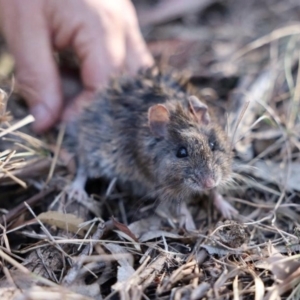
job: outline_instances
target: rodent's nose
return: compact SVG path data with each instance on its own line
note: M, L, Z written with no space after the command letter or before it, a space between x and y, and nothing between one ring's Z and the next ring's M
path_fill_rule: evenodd
M214 186L215 188L216 183L214 179L210 178L208 178L204 180L203 183L204 188L209 189L213 188Z

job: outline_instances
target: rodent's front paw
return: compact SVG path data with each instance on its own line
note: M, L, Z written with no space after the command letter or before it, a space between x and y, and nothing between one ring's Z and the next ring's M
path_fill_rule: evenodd
M88 195L85 190L85 184L87 180L87 176L85 171L84 170L84 169L79 167L77 171L76 177L74 179L72 183L65 188L66 193L68 197L69 200L73 199L80 203L84 204L89 198Z
M224 218L228 219L232 219L233 215L237 214L238 212L234 207L223 198L224 197L217 192L215 190L213 193L213 198L215 207L220 211Z
M83 185L80 185L75 181L68 186L67 186L65 190L69 199L75 200L80 203L84 203L84 202L88 201L88 195L82 186Z
M65 191L69 200L74 200L81 205L85 207L98 217L102 216L101 215L101 210L100 203L90 198L86 191L85 191L83 186L78 184L75 179L75 181L74 182L65 188Z

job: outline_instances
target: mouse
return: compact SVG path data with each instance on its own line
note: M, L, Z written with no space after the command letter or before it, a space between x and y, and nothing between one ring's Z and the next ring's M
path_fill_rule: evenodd
M136 76L120 76L111 80L107 87L97 94L93 102L85 106L76 119L70 122L72 141L72 151L75 155L77 170L75 178L69 188L69 197L74 198L82 202L88 198L85 188L86 181L90 178L116 179L119 186L133 195L139 197L149 197L161 202L177 203L202 194L208 192L215 206L224 217L229 219L237 212L235 208L225 200L218 191L218 187L226 184L231 180L232 156L232 150L226 133L219 123L213 109L199 97L195 91L190 92L184 79L177 72L164 72L155 67L140 71Z

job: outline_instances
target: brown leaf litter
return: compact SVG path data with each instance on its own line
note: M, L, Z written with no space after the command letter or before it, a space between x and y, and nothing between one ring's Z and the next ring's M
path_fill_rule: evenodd
M90 182L87 186L92 202L90 207L67 202L64 188L72 179L74 168L72 158L61 146L64 134L63 128L43 136L35 136L28 125L33 121L16 93L9 94L13 87L12 73L13 61L0 41L0 74L4 75L0 83L0 159L1 243L0 248L1 266L0 299L258 299L300 299L299 231L300 213L299 195L300 129L299 111L300 99L300 26L299 22L300 6L297 1L241 1L231 0L196 3L187 0L179 10L171 0L157 4L144 0L139 2L138 10L143 32L153 53L162 64L167 64L192 74L191 82L197 86L204 97L226 113L224 118L235 152L233 183L224 189L224 196L233 203L239 213L234 220L223 220L203 195L202 201L180 204L181 217L177 219L162 207L155 210L153 203L135 199L119 190L115 181L105 183L101 181ZM166 7L165 12L155 13L161 6Z

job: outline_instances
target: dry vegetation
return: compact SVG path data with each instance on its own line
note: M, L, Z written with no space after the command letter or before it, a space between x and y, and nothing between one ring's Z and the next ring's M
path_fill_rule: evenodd
M144 33L153 54L160 57L160 61L179 69L190 70L192 74L191 82L200 88L206 98L228 111L224 116L236 155L233 176L235 183L225 189L223 194L241 213L232 221L224 220L212 207L205 196L198 202L184 205L184 223L172 218L164 211L154 211L152 205L133 199L118 189L115 183L91 182L87 187L93 198L92 210L74 203L66 205L64 187L71 181L74 171L73 159L61 147L64 129L41 136L33 135L28 124L33 121L14 88L12 78L13 65L4 45L0 43L0 72L2 76L0 99L0 169L1 229L0 262L1 268L0 299L300 299L300 226L300 206L299 202L300 182L300 127L299 112L300 88L300 1L255 0L243 1L234 0L220 1L178 1L186 4L177 11L171 1L166 0L162 7L147 7L147 1L139 1L138 10Z

